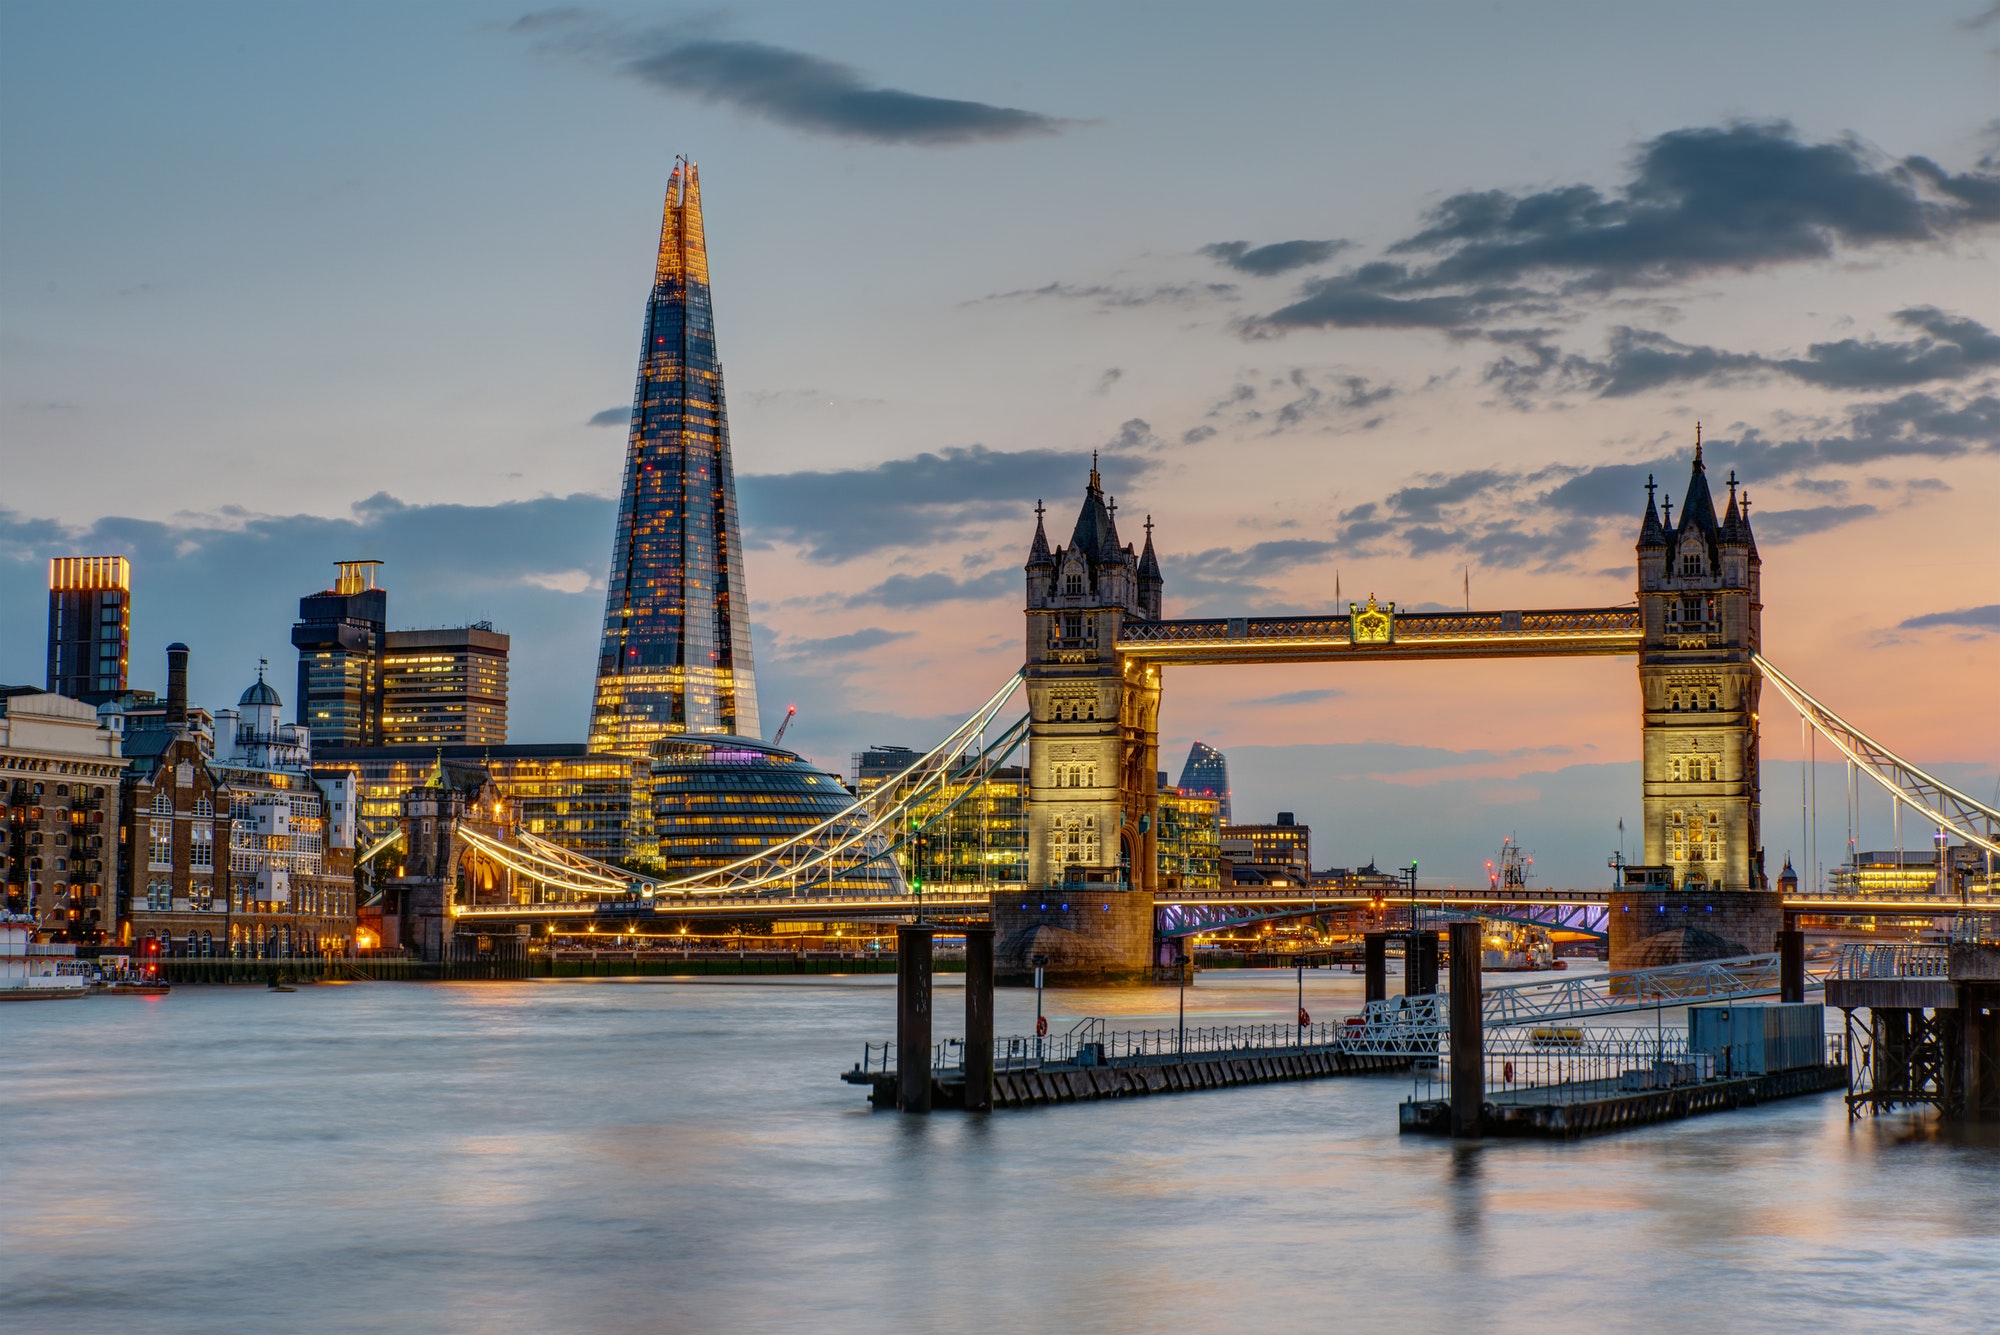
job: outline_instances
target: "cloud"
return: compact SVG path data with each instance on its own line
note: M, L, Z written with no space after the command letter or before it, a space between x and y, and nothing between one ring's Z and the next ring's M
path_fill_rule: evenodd
M577 9L527 15L512 26L545 50L602 64L665 94L728 107L774 124L813 135L880 144L942 147L1058 134L1078 123L1022 109L869 85L855 68L832 60L756 41L686 36L685 31L624 26Z
M1271 276L1322 263L1353 243L1345 240L1294 240L1253 247L1246 241L1219 242L1201 247L1199 252L1230 268L1256 276Z
M1783 121L1680 129L1640 144L1626 181L1610 194L1582 183L1526 192L1487 190L1450 195L1427 214L1420 229L1388 246L1390 256L1303 285L1296 301L1242 326L1252 336L1305 327L1423 327L1472 332L1496 318L1548 312L1575 298L1814 260L1873 247L1929 244L2000 220L2000 173L1984 162L1972 172L1953 173L1924 157L1889 160L1851 139L1809 144Z
M923 607L949 601L980 601L1010 592L1019 593L1024 577L1019 569L1002 568L964 579L958 579L939 571L919 575L897 574L868 589L847 598L844 603L850 607L877 605L894 608Z
M594 427L629 426L632 418L632 408L628 403L605 409L591 415L587 420L586 425Z
M1899 624L1899 629L1924 629L1942 627L1964 627L1980 632L2000 632L2000 603L1982 606L1920 615L1905 620Z
M587 493L484 505L410 504L380 492L339 515L260 515L236 509L162 522L112 515L78 527L0 509L0 628L39 627L46 617L44 580L49 556L80 553L126 555L133 563L132 685L164 690L164 645L178 639L191 645L194 697L213 706L234 700L262 657L281 666L278 687L291 706L291 666L297 659L288 639L300 597L328 586L337 559L381 558L391 627L456 624L487 618L513 637L510 658L510 737L517 741L574 741L584 735L603 611L602 581L609 557L616 502ZM0 634L0 681L41 682L44 670L39 630L29 634Z
M1194 605L1196 616L1202 608L1226 608L1233 614L1241 614L1243 600L1269 597L1270 589L1263 581L1298 566L1316 564L1338 551L1336 542L1310 539L1283 539L1263 541L1244 548L1214 548L1183 555L1169 553L1161 556L1167 589L1178 599Z
M1754 518L1754 528L1761 544L1781 543L1827 530L1877 513L1876 506L1865 504L1849 504L1811 507L1787 510L1769 510L1758 512Z
M1396 386L1373 382L1367 377L1336 370L1295 368L1257 384L1243 378L1206 411L1208 417L1247 427L1259 427L1269 436L1313 426L1368 430L1380 425L1387 418L1377 412L1356 423L1353 418L1396 396Z
M1181 438L1182 444L1188 445L1198 444L1216 435L1216 429L1206 425L1200 425L1183 432Z
M1343 696L1346 692L1331 688L1317 688L1293 691L1244 701L1247 706L1272 706L1279 707L1322 702Z
M1080 453L1050 449L1003 452L973 444L852 469L741 476L738 480L746 532L762 543L774 540L798 545L810 559L831 564L885 550L926 546L939 540L959 541L965 528L1005 520L1020 522L1025 506L1036 499L1079 494L1088 465ZM1154 465L1144 456L1112 454L1101 459L1102 470L1124 481L1144 476ZM1024 553L1032 529L1025 527L1018 538Z
M1486 379L1519 403L1534 389L1586 390L1604 397L1621 397L1679 383L1720 383L1752 377L1785 377L1829 389L1859 391L1907 388L1929 383L1957 381L2000 366L2000 335L1974 319L1951 315L1931 305L1895 311L1893 320L1920 333L1916 338L1895 341L1847 339L1811 344L1803 357L1777 357L1680 343L1663 334L1624 326L1612 330L1605 359L1597 360L1563 352L1536 335L1509 333L1504 340L1526 350L1526 356L1505 355L1487 368Z
M912 638L916 632L890 630L877 627L868 627L839 635L822 638L795 639L781 638L778 643L778 655L790 659L816 658L824 659L849 657L897 641Z
M1236 300L1236 285L1223 283L1173 283L1144 288L1123 287L1105 284L1082 285L1053 282L1036 288L993 293L963 304L970 305L982 302L1049 299L1089 301L1108 309L1134 308L1159 304L1186 305L1215 300Z

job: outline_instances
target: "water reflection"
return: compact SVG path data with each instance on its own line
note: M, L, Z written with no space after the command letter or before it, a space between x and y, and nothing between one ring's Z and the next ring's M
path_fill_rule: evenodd
M1397 1137L1396 1107L1409 1081L1385 1075L964 1117L875 1114L836 1075L893 1028L892 982L876 978L314 987L291 994L188 988L157 1004L108 999L8 1011L0 1057L0 1116L9 1133L8 1206L0 1212L0 1326L30 1331L837 1331L897 1328L978 1332L1484 1330L1843 1329L1864 1311L1871 1331L1976 1329L2000 1304L2000 1150L1989 1136L1937 1135L1901 1117L1849 1127L1837 1095L1785 1103L1570 1145L1497 1141L1472 1146ZM1190 1022L1284 1022L1297 1002L1292 973L1206 974L1188 996ZM1115 1027L1173 1024L1178 990L1050 992L1054 1028L1083 1015L1111 1015ZM1307 1008L1336 1021L1360 1001L1358 976L1308 971ZM1000 1033L1032 1027L1033 992L1005 991L998 1000ZM960 1000L951 979L940 991L940 1033L954 1032Z

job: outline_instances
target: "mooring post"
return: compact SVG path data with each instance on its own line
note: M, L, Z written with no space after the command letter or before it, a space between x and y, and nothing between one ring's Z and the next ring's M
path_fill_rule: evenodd
M1433 996L1437 992L1438 972L1438 933L1433 930L1409 933L1406 938L1405 957L1405 996Z
M907 1113L928 1113L931 1109L931 1075L933 960L933 926L920 924L898 925L897 1026L898 1108Z
M1785 928L1778 933L1780 1000L1785 1003L1800 1003L1804 1001L1805 983L1804 956L1804 933L1793 925L1796 920L1787 914Z
M994 926L990 925L969 925L966 930L966 980L964 1109L969 1112L984 1112L992 1109L994 1014Z
M1451 1130L1454 1137L1476 1137L1481 1134L1484 1097L1484 1064L1481 979L1481 924L1477 921L1450 923L1450 1052Z
M1385 931L1364 933L1364 1001L1386 1001L1386 948L1388 935Z

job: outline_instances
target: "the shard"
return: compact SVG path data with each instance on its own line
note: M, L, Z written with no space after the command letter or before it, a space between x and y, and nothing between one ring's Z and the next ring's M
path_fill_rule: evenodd
M696 164L680 159L668 183L655 278L647 309L611 566L590 731L591 750L646 756L662 737L686 733L759 734L759 726L740 538L721 369L717 354Z

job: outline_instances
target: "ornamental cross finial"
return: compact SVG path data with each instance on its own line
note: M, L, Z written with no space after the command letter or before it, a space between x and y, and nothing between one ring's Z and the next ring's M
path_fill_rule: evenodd
M1656 483L1653 475L1649 473L1646 489L1648 493L1649 501L1649 505L1653 504L1655 497Z
M1702 444L1701 423L1697 420L1696 427L1696 441L1695 462L1698 466L1702 460Z
M1150 542L1154 525L1149 512L1143 526L1147 535L1148 544Z
M1038 498L1035 510L1039 526L1045 513L1045 509L1042 498Z

